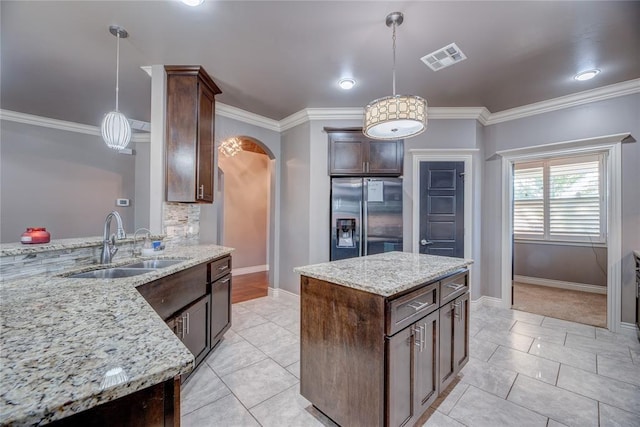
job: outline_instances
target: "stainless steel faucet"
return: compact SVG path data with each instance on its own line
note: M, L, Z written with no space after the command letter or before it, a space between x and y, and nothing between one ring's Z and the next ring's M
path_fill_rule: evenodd
M126 234L124 230L122 220L120 214L116 211L112 211L107 216L104 223L103 244L101 258L101 264L109 264L118 250L115 246L116 235L119 240L126 238ZM117 232L110 236L110 227L111 219L115 217L117 224Z

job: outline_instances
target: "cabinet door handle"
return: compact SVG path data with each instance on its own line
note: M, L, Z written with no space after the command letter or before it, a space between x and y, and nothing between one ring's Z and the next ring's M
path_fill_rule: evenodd
M422 337L423 337L424 331L424 326L414 326L414 331L413 329L414 334L415 344L419 349L421 353L423 349L423 345L424 341Z
M453 303L453 305L454 317L460 321L461 319L461 315L459 311L459 310L461 307L461 302L456 302L458 303Z
M467 285L463 284L459 284L451 283L450 284L446 284L445 287L452 289L453 289L453 292L455 292L465 287Z
M435 304L431 303L431 304L427 302L423 303L418 301L416 301L406 305L409 307L413 308L416 312L419 311L424 308Z
M363 162L362 165L362 171L365 172L366 172L366 162Z
M198 197L199 199L203 199L204 197L204 186L203 184L199 186L198 193Z

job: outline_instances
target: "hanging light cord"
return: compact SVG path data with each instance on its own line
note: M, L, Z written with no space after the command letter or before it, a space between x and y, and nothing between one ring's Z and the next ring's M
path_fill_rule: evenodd
M394 20L393 25L393 34L392 38L393 42L393 96L397 95L396 94L396 23Z
M117 36L117 50L116 71L116 104L115 111L119 111L118 103L119 99L119 47L120 35L120 31L117 31L116 38Z

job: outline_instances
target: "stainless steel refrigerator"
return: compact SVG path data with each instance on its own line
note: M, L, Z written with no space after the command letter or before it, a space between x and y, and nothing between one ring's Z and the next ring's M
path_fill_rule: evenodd
M402 178L331 178L331 241L330 257L331 261L392 251L403 251L402 202Z

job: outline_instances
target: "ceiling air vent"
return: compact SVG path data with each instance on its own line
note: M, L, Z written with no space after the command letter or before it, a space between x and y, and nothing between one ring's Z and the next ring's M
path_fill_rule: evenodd
M437 71L452 65L467 58L466 56L454 42L444 47L422 57L421 60L434 71Z

